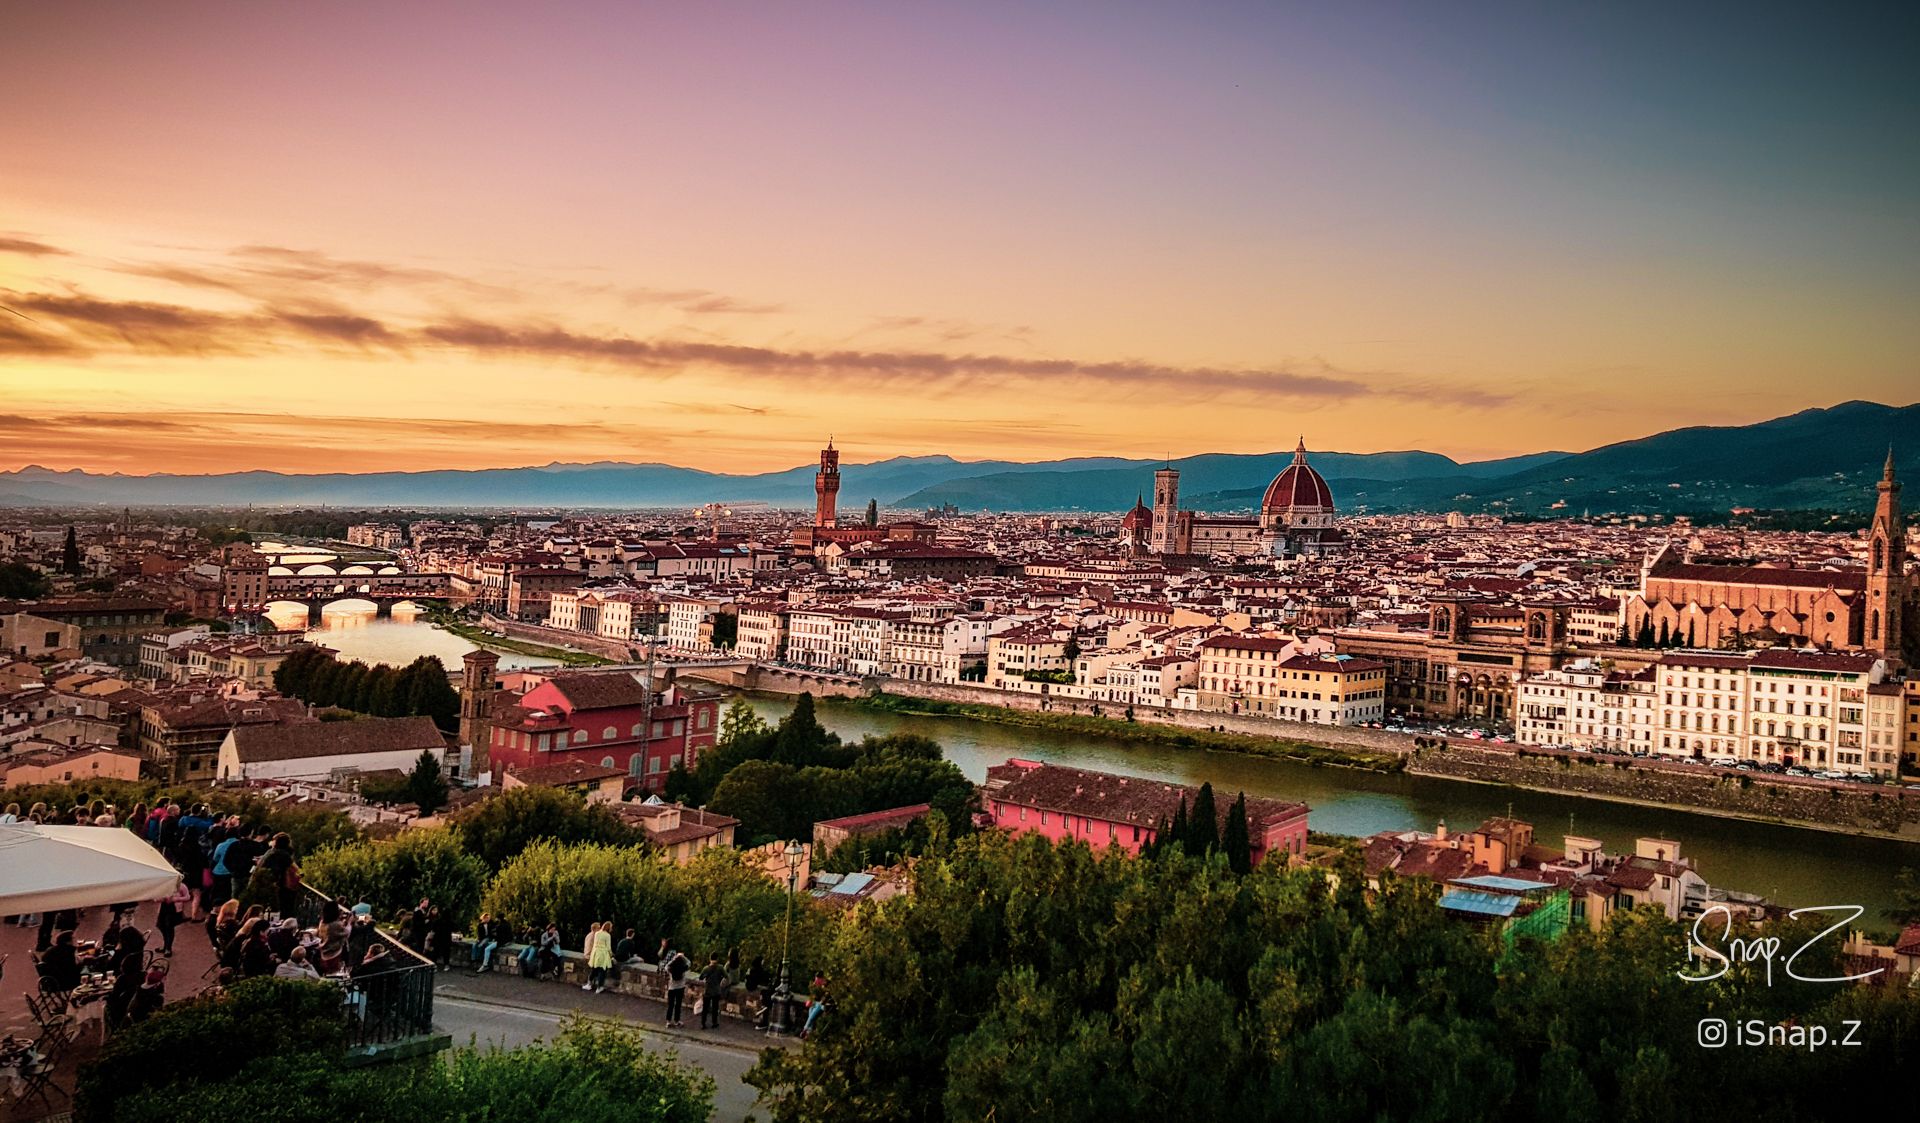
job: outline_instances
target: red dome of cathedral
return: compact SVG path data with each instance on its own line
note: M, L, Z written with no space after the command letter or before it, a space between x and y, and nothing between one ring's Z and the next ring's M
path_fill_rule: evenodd
M1295 509L1331 512L1334 505L1330 489L1320 474L1307 463L1303 436L1296 449L1292 463L1275 478L1264 494L1261 505L1262 514Z
M1124 530L1143 529L1149 529L1152 524L1152 511L1144 506L1142 497L1137 496L1136 505L1124 517L1121 525Z

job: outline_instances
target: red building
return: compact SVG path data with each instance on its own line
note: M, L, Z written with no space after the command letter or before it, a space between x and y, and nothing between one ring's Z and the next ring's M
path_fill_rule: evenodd
M575 762L619 769L628 775L627 788L652 793L662 791L667 775L675 766L690 766L714 743L718 726L718 696L694 692L678 684L655 693L627 672L575 672L556 674L520 695L496 697L489 741L489 765L499 777L529 767Z
M1183 798L1191 811L1198 789L1180 785L1015 759L989 769L982 803L998 828L1013 832L1037 832L1055 841L1071 838L1096 846L1112 845L1137 854L1163 824L1173 820ZM1309 808L1304 804L1254 797L1246 798L1251 857L1257 865L1268 853L1301 855L1306 844ZM1222 830L1233 798L1216 798Z

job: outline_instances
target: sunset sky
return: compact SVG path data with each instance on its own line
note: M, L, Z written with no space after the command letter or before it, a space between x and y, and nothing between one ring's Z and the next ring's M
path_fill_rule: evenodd
M1920 397L1919 9L1699 4L604 3L89 3L8 5L0 23L0 470L30 464L112 471L380 470L630 459L740 472L803 464L830 431L851 461L939 451L963 458L1269 451L1427 449L1466 459L1605 443L1680 425L1741 423L1858 397L1903 405Z

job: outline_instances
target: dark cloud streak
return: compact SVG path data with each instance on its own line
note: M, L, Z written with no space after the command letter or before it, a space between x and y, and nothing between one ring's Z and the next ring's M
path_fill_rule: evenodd
M1505 405L1507 396L1464 384L1341 371L1321 361L1263 369L1176 366L1135 360L1095 361L909 350L803 349L582 333L555 326L502 324L464 317L405 328L346 312L276 309L234 314L150 302L101 300L82 295L8 294L12 303L57 321L71 334L71 347L122 345L133 350L172 354L260 354L293 340L404 355L448 349L479 357L523 358L650 371L669 377L704 368L822 388L850 386L908 388L937 397L981 385L1029 382L1072 382L1116 392L1162 389L1192 400L1224 396L1288 399L1308 405L1380 397L1474 409Z

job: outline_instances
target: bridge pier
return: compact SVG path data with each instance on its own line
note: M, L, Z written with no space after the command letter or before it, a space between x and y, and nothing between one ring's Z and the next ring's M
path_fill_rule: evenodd
M374 601L376 608L375 619L389 619L392 615L393 599L384 597L375 597Z
M310 629L318 629L324 624L324 607L326 602L318 599L308 601L308 624Z

